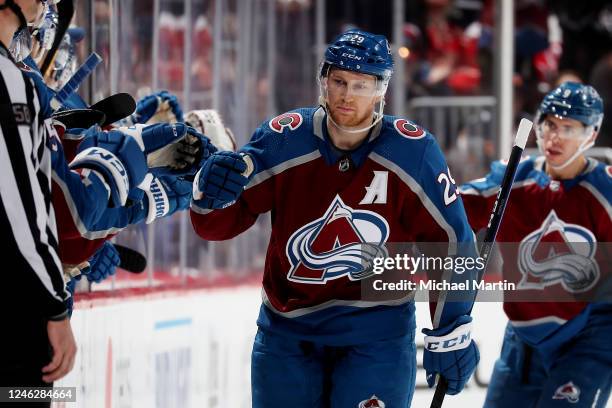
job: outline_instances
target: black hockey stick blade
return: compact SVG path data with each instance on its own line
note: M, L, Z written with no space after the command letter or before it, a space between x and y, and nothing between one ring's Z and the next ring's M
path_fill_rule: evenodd
M70 110L60 111L53 114L52 118L62 123L66 129L79 128L87 129L88 128L95 125L102 125L106 118L105 114L101 111L90 109L74 109Z
M75 12L73 0L63 0L58 3L57 2L58 20L55 37L51 48L47 53L40 67L41 74L46 77L57 52L59 45L68 29Z
M136 110L136 103L134 99L130 94L124 93L117 93L99 101L89 107L92 109L98 110L102 112L106 115L106 119L101 126L104 127L116 122L129 116Z
M506 205L510 194L518 166L530 132L533 124L532 122L526 119L522 119L516 133L515 140L499 191L490 216L490 220L488 225L483 243L479 251L479 256L484 260L484 265L478 276L478 281L482 280L484 275L497 233L501 224ZM443 376L439 376L438 382L430 408L441 408L448 388L448 382Z
M119 267L129 272L137 274L141 273L145 270L147 263L146 257L139 252L133 249L117 244L113 244L119 255L121 261L120 262Z

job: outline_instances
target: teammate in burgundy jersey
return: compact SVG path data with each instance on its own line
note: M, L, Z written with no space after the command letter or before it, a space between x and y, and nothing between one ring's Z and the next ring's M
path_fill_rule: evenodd
M391 300L367 300L361 297L361 287L371 281L374 273L362 263L365 253L382 254L388 242L443 242L449 249L463 243L475 254L474 236L444 159L434 137L409 120L383 115L384 96L394 66L386 37L356 30L341 34L327 50L319 72L321 107L296 109L263 123L254 133L249 143L237 153L214 153L196 176L191 214L195 230L204 239L221 240L232 238L249 228L261 213L271 212L272 229L263 279L263 299L252 357L252 390L254 407L308 407L409 406L413 394L416 368L414 303L409 295ZM432 315L437 330L425 330L430 346L425 352L424 364L431 387L438 372L449 381L449 395L460 392L479 360L478 350L470 337L472 301L436 303Z
M612 376L612 305L590 295L603 287L610 278L610 243L612 239L612 168L583 155L593 144L603 120L603 102L591 86L566 82L545 96L536 115L536 137L542 156L526 159L520 163L513 188L497 238L499 242L516 244L502 246L504 278L517 284L518 292L506 293L505 311L510 321L507 327L501 356L496 363L485 405L490 408L525 406L532 407L605 407L609 396ZM486 177L466 184L460 188L470 223L476 231L485 227L488 221L487 215L493 203L504 173L505 163L496 162ZM547 301L512 301L518 296L530 300L542 299Z

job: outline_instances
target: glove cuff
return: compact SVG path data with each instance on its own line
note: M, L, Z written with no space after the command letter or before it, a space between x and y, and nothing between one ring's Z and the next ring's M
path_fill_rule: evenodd
M467 348L471 343L472 321L458 326L449 333L442 336L425 336L425 349L431 352L439 352L437 353L455 351Z
M192 196L194 201L196 201L200 200L204 198L204 194L201 190L199 184L200 176L202 172L203 167L198 170L198 171L195 175L193 182L192 189Z
M96 170L104 176L106 182L111 185L111 196L116 206L124 206L127 200L128 192L130 188L130 184L127 171L121 160L114 154L105 149L98 147L90 147L77 154L69 166L71 169L86 168Z
M145 191L148 203L148 210L146 220L147 225L157 218L163 217L165 215L170 211L170 204L168 196L159 179L155 178L151 182L149 188Z
M141 124L137 123L128 127L123 126L116 129L121 132L132 137L138 144L141 150L145 153L146 147L143 140L142 134L144 130L145 126Z

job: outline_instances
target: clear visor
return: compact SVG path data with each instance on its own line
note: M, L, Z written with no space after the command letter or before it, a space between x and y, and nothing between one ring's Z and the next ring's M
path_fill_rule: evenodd
M556 123L547 116L536 122L536 135L538 139L547 139L557 137L563 140L582 140L591 136L594 130L593 126L588 126L572 124L565 125Z
M49 11L50 4L47 2L41 2L42 7L40 7L40 13L38 14L33 22L28 23L28 27L32 27L32 28L36 29L40 28L43 24L45 20L45 17Z
M326 93L337 95L341 95L372 98L383 94L381 81L374 77L371 79L348 80L336 77L332 74L331 76L321 78L321 84Z
M16 61L23 61L26 57L30 55L32 48L32 37L29 29L25 28L20 31L14 36L10 45L9 50L11 54Z
M362 97L374 97L384 95L387 87L388 81L384 81L372 75L362 75L362 78L356 79L350 79L341 73L347 71L337 70L327 68L327 72L322 72L319 80L324 95L329 94Z
M59 46L53 62L53 69L56 71L61 71L65 69L69 62L73 54L72 49L71 42L70 38L68 34L65 34L63 39Z
M340 69L336 70L328 67L326 73L320 67L318 79L320 90L320 97L319 102L327 111L330 96L334 97L341 96L345 98L355 97L371 99L379 97L375 105L373 114L375 119L371 124L361 128L355 128L338 125L333 119L331 115L327 117L337 127L345 132L352 133L358 133L369 129L376 125L383 117L384 103L384 97L388 85L389 79L380 79L373 75L363 75L358 79L351 79L341 73L346 72Z
M52 8L46 15L41 27L36 31L36 37L40 44L40 47L46 50L50 50L54 42L57 30L57 26L58 16L55 10Z
M77 69L77 60L72 45L71 47L69 36L66 34L57 52L53 62L53 69L50 76L50 80L48 84L52 89L57 90L61 89L73 75Z

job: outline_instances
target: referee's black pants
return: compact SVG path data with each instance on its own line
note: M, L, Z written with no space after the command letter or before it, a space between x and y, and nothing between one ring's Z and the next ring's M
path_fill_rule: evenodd
M47 319L25 315L13 315L2 321L4 328L0 333L0 387L51 387L54 385L42 381L42 368L51 361L52 354L47 332ZM51 402L38 402L16 403L0 402L0 407L41 408L50 408Z

